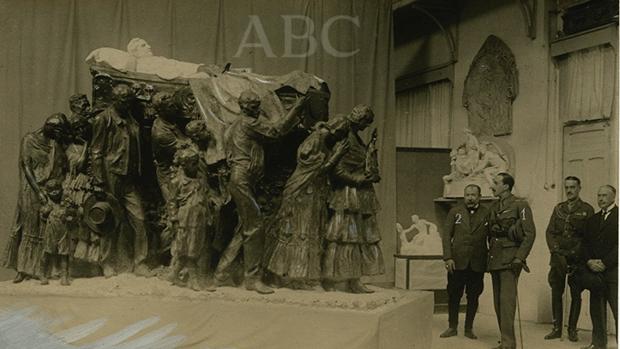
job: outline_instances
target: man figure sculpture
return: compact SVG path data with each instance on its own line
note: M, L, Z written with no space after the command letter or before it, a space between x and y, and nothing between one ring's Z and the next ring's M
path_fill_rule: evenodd
M457 335L458 316L460 300L465 290L467 295L467 306L464 336L473 339L477 338L473 331L473 322L478 306L478 300L483 290L483 283L487 260L488 216L488 209L480 205L481 188L473 183L464 188L464 203L452 208L448 214L442 239L443 247L443 255L448 273L448 281L447 288L448 296L449 328L439 336L443 338Z
M263 174L264 166L264 151L261 143L279 138L289 131L300 122L298 115L305 102L306 98L300 100L279 123L271 124L259 119L260 109L260 100L258 95L249 89L241 93L238 101L242 114L233 124L230 128L226 146L227 158L230 169L229 191L236 205L239 219L233 238L223 253L215 272L215 285L222 285L227 277L225 273L243 246L245 281L246 288L262 294L274 293L272 289L266 286L261 280L261 260L263 252L263 245L261 233L262 221L260 208L254 196L254 187Z
M119 84L113 88L113 104L93 119L93 136L90 150L91 154L93 174L106 190L112 194L123 206L128 221L134 233L133 250L134 273L142 275L148 275L149 271L145 263L148 252L148 242L147 233L144 222L144 213L141 199L135 184L140 180L141 168L141 154L138 124L131 115L130 111L133 93L130 87L125 84ZM107 263L103 261L105 268Z

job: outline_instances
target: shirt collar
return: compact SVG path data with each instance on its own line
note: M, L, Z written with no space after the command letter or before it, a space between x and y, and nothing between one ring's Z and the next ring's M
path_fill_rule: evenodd
M611 211L616 205L617 204L613 203L605 209L601 209L602 214L606 215L610 213Z

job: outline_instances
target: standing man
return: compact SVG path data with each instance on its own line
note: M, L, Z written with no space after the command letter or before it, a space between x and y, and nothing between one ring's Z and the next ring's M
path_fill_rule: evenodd
M564 179L564 187L567 200L558 204L552 214L546 232L546 240L551 255L548 279L552 292L553 330L543 338L548 339L561 338L563 325L563 297L567 275L574 270L578 259L582 232L586 222L594 213L592 206L582 201L579 196L581 187L579 178L570 175ZM574 284L570 283L571 301L568 330L568 339L573 342L579 341L576 328L581 308L581 288Z
M467 297L467 307L465 325L465 336L472 339L478 339L473 330L473 322L478 306L478 299L483 290L483 281L487 260L487 241L489 228L488 215L489 211L480 205L481 190L478 185L470 184L464 188L464 203L454 207L449 211L446 221L444 232L442 236L443 256L448 274L448 282L447 286L449 309L449 328L440 335L441 338L449 337L457 335L458 317L460 300L465 290Z
M228 269L243 246L243 252L245 275L245 285L247 289L263 294L273 293L273 290L264 284L261 279L261 261L263 253L262 216L259 206L254 197L255 186L264 173L264 151L261 143L280 138L300 122L298 115L305 103L306 98L300 100L278 124L271 124L259 119L260 113L260 99L258 95L249 89L241 93L238 102L242 113L230 128L226 146L227 159L230 170L229 191L236 205L239 220L233 238L222 254L215 272L215 282L217 286L224 283Z
M495 349L516 349L516 341L514 329L514 320L517 303L517 286L521 269L529 270L525 262L532 248L535 238L535 228L531 210L527 202L514 196L511 192L515 182L513 177L507 173L500 173L493 178L492 192L500 199L492 205L490 216L490 244L488 264L488 269L491 273L493 286L494 306L501 334L501 344Z
M582 244L582 261L585 265L585 272L582 277L581 283L588 286L584 288L590 288L590 313L593 326L592 333L592 343L582 349L605 349L607 344L606 319L606 302L611 307L616 327L616 338L618 327L617 323L618 269L618 208L615 203L616 189L610 185L604 185L599 188L597 197L598 205L601 209L587 221Z
M140 181L141 169L141 156L139 126L132 116L130 110L134 95L130 87L125 84L118 84L112 89L113 104L93 119L93 137L90 149L91 153L93 175L102 184L104 188L114 196L124 208L127 219L134 233L133 248L133 255L134 273L141 275L147 275L151 272L145 264L148 252L148 242L147 233L144 222L144 213L141 198L137 190L136 184ZM110 268L109 256L104 259L104 268ZM106 254L115 252L107 251ZM116 247L111 247L113 251Z

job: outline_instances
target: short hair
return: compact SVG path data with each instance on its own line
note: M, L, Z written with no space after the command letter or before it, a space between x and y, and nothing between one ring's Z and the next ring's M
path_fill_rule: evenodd
M616 188L614 186L607 184L603 185L598 189L604 188L604 187L609 189L609 190L613 192L614 196L616 195Z
M580 187L581 183L581 182L579 178L575 176L568 176L563 180L565 181L572 180L577 182Z
M478 192L478 194L481 194L481 187L479 185L475 184L471 183L473 184L467 184L469 185L465 186L464 191L471 187L472 188L476 188Z
M510 191L513 189L515 182L513 176L508 173L504 172L498 173L499 174L497 175L502 177L502 183L508 185L508 187Z

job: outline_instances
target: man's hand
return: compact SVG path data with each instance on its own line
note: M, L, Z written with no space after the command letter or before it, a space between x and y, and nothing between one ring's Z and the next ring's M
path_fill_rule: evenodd
M455 263L453 259L449 259L445 261L445 266L447 270L449 273L453 273L455 269Z
M521 259L517 258L514 258L511 263L511 267L513 271L518 272L524 267L524 263Z
M602 261L599 259L590 259L592 260L588 260L587 263L588 268L594 272L603 272L606 268Z

